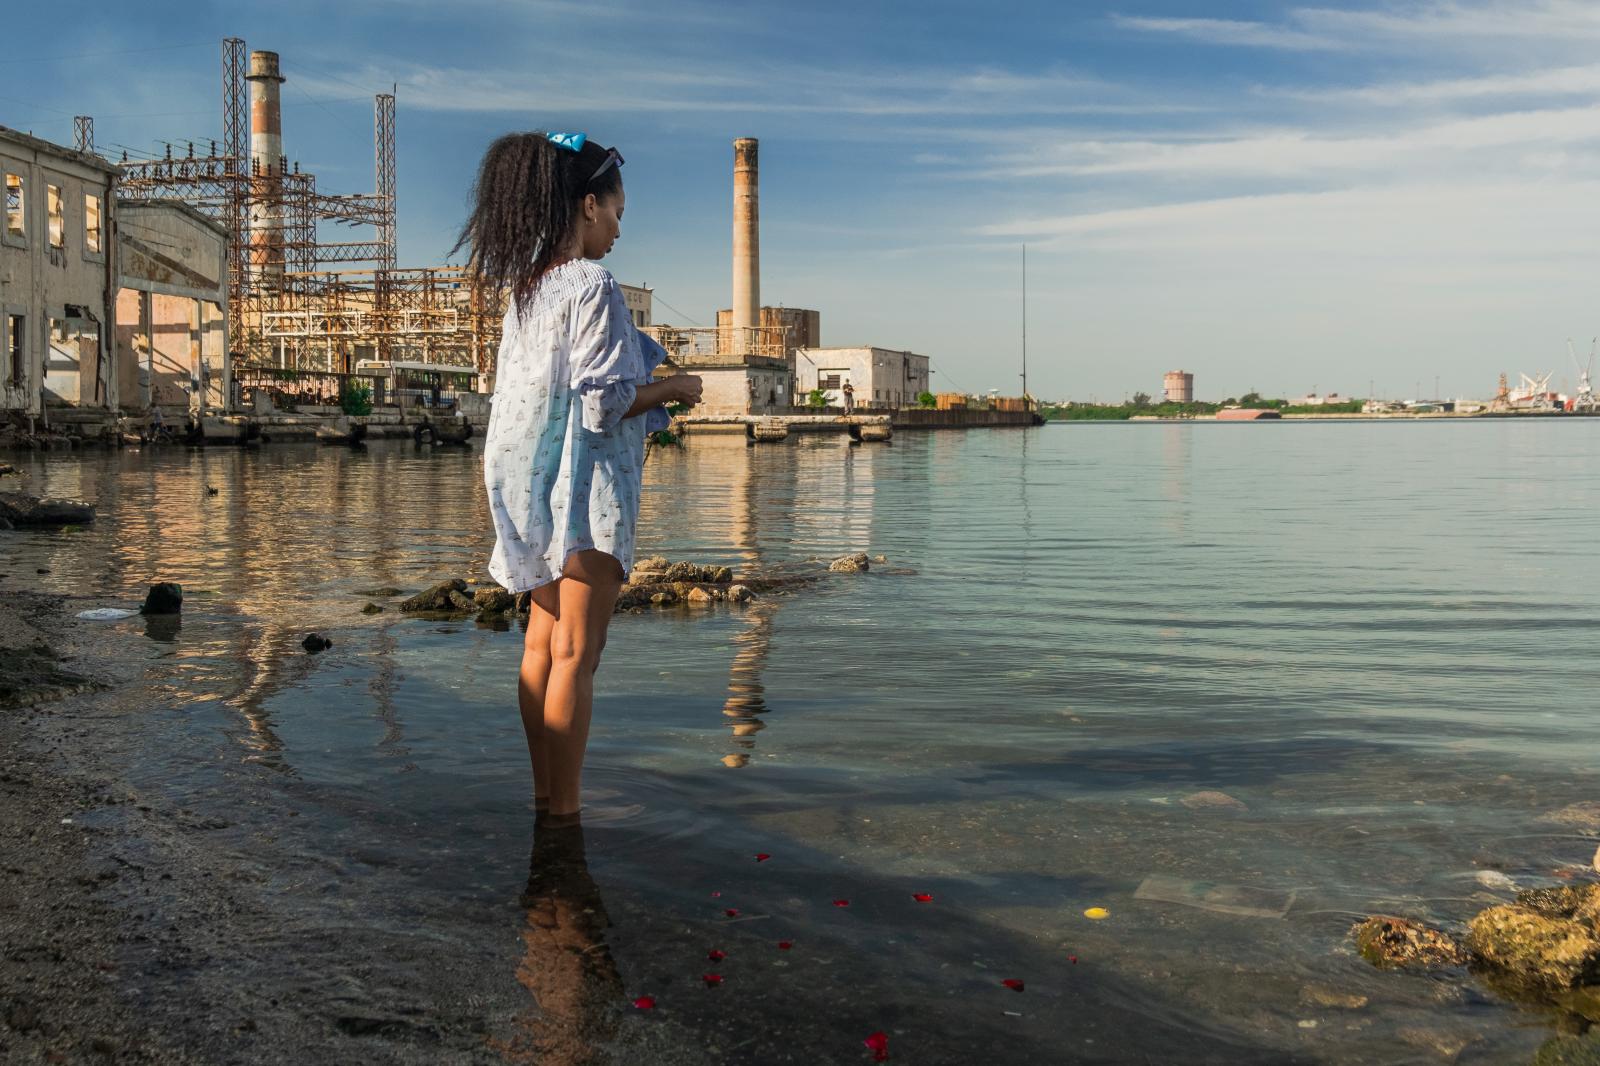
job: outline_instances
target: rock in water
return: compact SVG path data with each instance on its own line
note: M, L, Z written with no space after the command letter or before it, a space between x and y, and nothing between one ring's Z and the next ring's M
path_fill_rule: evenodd
M1600 802L1591 801L1572 804L1542 816L1540 820L1569 826L1588 833L1600 833Z
M21 493L0 493L0 518L6 519L15 527L42 527L86 524L94 521L95 509L91 505L58 499L40 498Z
M1582 1037L1567 1035L1556 1036L1543 1044L1531 1062L1529 1066L1600 1066L1600 1029L1592 1029Z
M1210 790L1193 793L1179 800L1182 805L1191 809L1220 809L1241 811L1249 809L1245 803L1223 792Z
M1467 943L1478 963L1510 979L1537 990L1552 991L1600 981L1600 940L1594 929L1577 920L1548 916L1526 906L1514 904L1489 908L1471 919Z
M728 584L732 582L733 576L732 570L725 566L707 566L704 578L706 582L717 584Z
M379 598L387 598L402 595L404 590L390 586L382 586L364 590L357 590L357 594L370 597Z
M727 591L726 596L729 601L744 603L754 598L754 592L748 587L739 583L739 585L732 585Z
M453 600L453 595L465 593L466 584L462 579L457 578L442 582L419 593L402 602L399 609L403 612L430 611L451 611L459 609Z
M369 602L361 609L361 613L368 615L383 613L384 607L373 602Z
M497 613L514 610L516 602L516 597L508 591L498 586L488 586L477 589L473 594L473 600L475 605L479 610Z
M866 553L859 552L834 559L829 566L830 572L864 572L870 569L870 560Z
M1414 968L1431 968L1463 964L1467 959L1466 952L1448 935L1419 923L1392 916L1374 916L1351 928L1360 955L1371 964L1381 969Z
M708 606L714 602L714 597L707 591L698 587L690 589L686 595L685 599L691 606Z
M316 633L309 633L302 642L302 646L308 654L315 654L331 647L333 642L328 638Z
M182 590L178 583L164 582L151 585L139 613L147 615L157 615L176 614L181 612Z

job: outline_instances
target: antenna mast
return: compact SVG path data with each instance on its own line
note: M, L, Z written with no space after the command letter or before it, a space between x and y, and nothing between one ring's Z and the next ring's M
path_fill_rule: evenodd
M1022 390L1025 406L1028 395L1026 354L1027 306L1026 257L1026 247L1025 242L1022 246L1022 325L1021 333L1022 349Z

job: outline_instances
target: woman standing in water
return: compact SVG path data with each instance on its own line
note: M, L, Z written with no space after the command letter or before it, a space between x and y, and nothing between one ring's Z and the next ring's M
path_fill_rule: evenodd
M578 824L581 772L591 717L594 678L617 596L632 564L646 433L668 425L664 404L699 402L701 378L681 373L655 383L650 375L667 353L635 328L615 280L598 262L618 240L625 202L618 151L599 147L580 133L506 134L490 146L480 167L471 213L456 247L471 245L471 269L480 283L508 295L483 471L497 540L488 570L511 592L532 591L519 683L519 703L530 752L536 808L547 825Z

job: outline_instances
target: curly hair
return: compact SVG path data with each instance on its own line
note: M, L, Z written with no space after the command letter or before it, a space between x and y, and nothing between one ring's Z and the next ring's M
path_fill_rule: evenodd
M495 291L508 290L519 313L528 306L542 278L576 233L578 205L589 192L603 199L621 190L620 168L613 165L595 177L610 151L590 140L577 153L554 145L542 130L503 135L491 144L485 153L471 195L471 210L451 254L470 244L469 271L477 283Z

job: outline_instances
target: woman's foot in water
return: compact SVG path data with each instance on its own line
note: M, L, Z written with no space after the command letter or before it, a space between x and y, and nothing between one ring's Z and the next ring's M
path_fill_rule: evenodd
M551 829L569 828L581 825L581 809L566 813L554 813L547 806L536 810L536 827Z

